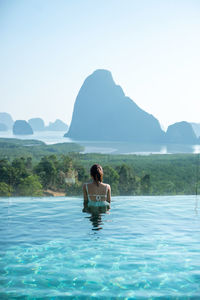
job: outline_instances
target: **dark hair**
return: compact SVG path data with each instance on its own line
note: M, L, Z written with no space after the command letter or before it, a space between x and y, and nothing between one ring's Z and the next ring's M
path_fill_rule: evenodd
M100 184L98 183L103 181L103 170L101 166L102 165L96 164L95 164L91 167L90 172L90 173L97 185Z

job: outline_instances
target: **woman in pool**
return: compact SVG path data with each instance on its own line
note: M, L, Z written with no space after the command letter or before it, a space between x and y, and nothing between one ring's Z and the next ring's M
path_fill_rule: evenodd
M110 208L111 196L111 189L109 184L107 184L103 183L103 171L102 167L98 164L94 164L91 168L90 170L90 174L92 179L92 183L85 183L83 186L84 203L84 207L83 211L92 211L101 212L105 211Z

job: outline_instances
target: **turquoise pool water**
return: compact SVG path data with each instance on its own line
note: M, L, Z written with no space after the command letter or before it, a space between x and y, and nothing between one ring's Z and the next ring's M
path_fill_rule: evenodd
M113 197L112 208L109 213L95 216L82 212L82 199L65 197L55 198L0 198L0 299L64 299L68 298L75 299L110 299L114 297L124 299L200 299L200 212L197 206L199 200L194 196L179 196L175 197Z

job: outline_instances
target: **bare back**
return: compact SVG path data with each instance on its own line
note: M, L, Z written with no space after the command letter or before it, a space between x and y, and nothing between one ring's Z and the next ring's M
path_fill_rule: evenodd
M96 183L92 182L93 183L84 184L83 189L84 196L84 200L85 204L91 201L92 202L97 202L106 201L110 203L111 201L111 192L110 185L103 183L99 182L98 186Z

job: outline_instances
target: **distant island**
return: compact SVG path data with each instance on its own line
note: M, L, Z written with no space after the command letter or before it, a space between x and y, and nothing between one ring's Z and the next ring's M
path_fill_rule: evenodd
M32 135L33 133L32 127L29 124L29 123L24 120L18 120L14 122L13 129L13 134L16 135Z
M4 112L0 112L0 131L5 131L12 130L14 135L25 135L34 134L34 132L43 131L67 131L68 129L68 125L61 120L57 118L54 122L50 122L49 125L45 126L43 119L38 117L29 119L28 122L25 120L15 120L14 122L12 116L8 113Z
M13 127L14 122L10 114L9 114L5 112L0 112L0 120L1 128L3 128L5 129L1 131L4 131L11 130ZM3 125L5 126L2 126Z
M71 124L68 132L65 136L76 139L85 140L119 141L130 141L151 143L155 142L159 143L164 141L164 132L161 128L157 119L140 108L130 98L126 97L121 87L115 84L111 72L104 70L96 70L93 74L86 78L79 92L75 104Z
M11 129L15 135L28 135L43 131L65 131L64 137L68 137L74 140L82 141L129 142L148 145L151 144L180 144L191 145L200 144L200 123L190 123L185 121L173 123L168 127L167 132L163 131L158 120L152 115L142 109L131 99L125 95L122 88L114 82L111 72L103 69L98 69L86 78L77 96L75 103L70 127L62 121L57 119L46 126L42 118L37 117L27 120L13 120L12 116L5 112L0 112L0 132L5 132Z
M45 126L44 121L40 118L32 118L28 120L28 122L32 128L34 132L35 131L43 131L45 130Z
M137 143L154 143L165 144L170 143L193 144L200 143L194 131L192 124L185 122L180 122L170 125L166 133L162 130L158 120L152 115L141 109L134 101L127 97L125 95L121 87L115 84L110 71L99 69L86 78L79 92L75 102L71 124L68 131L64 136L74 139L81 140L104 141L131 141Z
M169 126L165 135L165 141L168 143L187 144L193 144L197 143L197 137L195 133L191 124L183 121L184 122L179 122Z
M57 118L55 122L50 122L48 126L45 129L49 131L64 131L68 130L68 125L66 124L62 121L58 119Z

